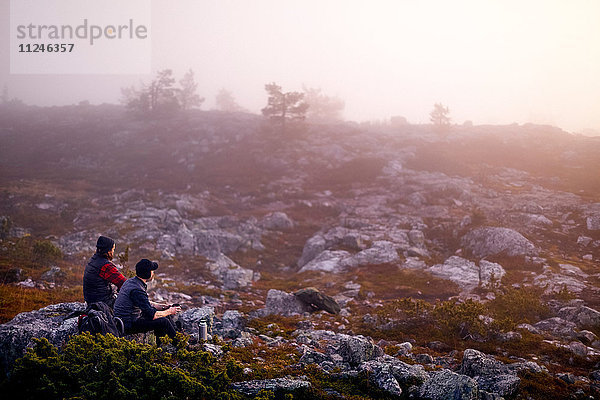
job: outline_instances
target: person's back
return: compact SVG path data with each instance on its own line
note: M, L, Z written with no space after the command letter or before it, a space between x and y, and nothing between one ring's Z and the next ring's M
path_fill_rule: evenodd
M126 329L131 328L133 322L142 317L142 311L134 302L132 296L133 292L137 291L137 296L145 294L145 283L136 277L128 279L122 286L120 290L114 305L114 315L122 319ZM153 315L148 317L152 319Z
M104 236L100 236L97 243L97 251L91 258L85 268L83 279L83 289L84 299L88 305L94 303L103 302L112 308L115 300L116 294L112 285L115 285L118 290L125 281L125 278L111 261L115 247L113 240Z

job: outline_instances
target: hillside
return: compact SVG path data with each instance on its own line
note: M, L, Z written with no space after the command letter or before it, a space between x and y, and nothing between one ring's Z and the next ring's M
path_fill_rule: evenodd
M82 269L100 233L114 238L125 271L143 256L160 261L159 278L151 291L155 299L183 303L187 310L210 305L221 322L226 311L237 310L249 324L220 335L227 341L250 338L245 351L265 351L263 363L238 358L254 371L245 378L280 378L291 374L299 359L285 361L277 349L292 352L304 345L303 364L316 365L328 381L334 374L368 370L379 377L397 361L378 361L384 352L396 360L426 367L432 383L439 378L430 371L450 371L476 379L468 357L496 357L521 383L503 393L506 398L589 398L600 394L600 288L600 139L572 135L553 127L530 125L488 126L456 126L443 136L426 126L393 126L346 123L297 125L283 132L253 114L195 111L159 120L136 120L117 106L79 106L50 108L0 107L0 216L3 222L0 261L0 317L3 324L19 313L50 304L81 300ZM341 307L340 314L278 308L278 297L311 286L335 298ZM359 361L338 349L358 337L374 349ZM395 392L375 378L378 396L408 397L406 385L394 375L404 394ZM319 348L318 342L335 342L336 352ZM438 398L421 387L418 398ZM480 392L495 393L480 380ZM539 369L516 368L532 361ZM279 373L267 367L276 358ZM337 388L339 398L352 398Z

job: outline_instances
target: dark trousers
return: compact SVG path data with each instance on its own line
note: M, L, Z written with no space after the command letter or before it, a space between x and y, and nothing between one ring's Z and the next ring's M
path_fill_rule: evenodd
M170 319L165 317L161 317L153 320L148 320L141 318L133 322L131 326L126 330L126 334L143 333L153 330L155 334L156 338L162 337L166 335L173 339L174 339L176 335L176 331L174 325Z

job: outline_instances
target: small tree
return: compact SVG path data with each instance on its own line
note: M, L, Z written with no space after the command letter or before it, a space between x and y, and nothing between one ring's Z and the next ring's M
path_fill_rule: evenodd
M168 69L158 71L155 79L153 79L149 85L143 85L140 91L133 86L121 89L122 95L122 102L132 111L141 115L158 115L171 113L179 108L179 102L177 98L178 89L174 87L175 80L172 75L172 70Z
M281 87L275 83L265 84L265 89L268 94L268 103L266 107L262 109L262 114L267 117L272 121L278 122L282 125L282 130L285 132L286 121L301 121L305 119L309 105L303 101L304 94L299 92L282 92Z
M307 111L307 118L312 120L321 121L333 121L341 119L341 114L345 106L345 102L339 98L327 96L323 94L320 88L309 88L303 85L304 98L309 107Z
M205 99L200 97L196 92L197 90L197 84L194 79L194 74L193 70L189 69L184 76L179 82L180 88L177 92L177 96L181 109L185 110L197 107L199 108Z
M436 128L440 131L448 131L450 124L449 111L448 107L440 103L435 103L433 109L430 114L430 120Z
M222 88L216 96L215 101L217 108L222 111L231 112L236 112L243 111L243 109L236 101L231 91Z

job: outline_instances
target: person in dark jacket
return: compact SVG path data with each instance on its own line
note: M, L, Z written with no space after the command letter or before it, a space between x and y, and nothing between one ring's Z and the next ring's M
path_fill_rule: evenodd
M97 302L103 302L112 308L114 304L116 296L116 290L120 289L126 279L111 261L114 255L115 243L113 239L105 236L100 236L97 241L96 247L97 247L96 253L92 256L85 268L83 279L83 292L85 301L88 305Z
M176 330L169 316L181 311L180 306L163 306L149 301L147 291L147 282L154 278L154 272L158 267L158 263L145 259L141 259L136 265L136 276L127 280L123 285L120 290L115 303L114 310L115 316L123 320L126 334L141 333L153 330L157 338L167 335L173 340L176 334ZM158 311L157 308L163 308Z

